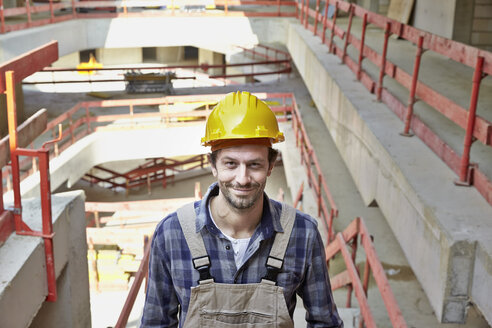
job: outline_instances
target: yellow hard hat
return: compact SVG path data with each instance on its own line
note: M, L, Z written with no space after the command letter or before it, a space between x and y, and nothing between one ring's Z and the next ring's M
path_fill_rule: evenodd
M284 141L284 137L283 133L279 131L278 124L275 115L265 102L264 102L248 92L233 92L226 95L216 106L211 113L207 120L206 126L205 135L201 140L202 146L210 146L215 142L231 139L244 139L267 138L271 140L271 144Z

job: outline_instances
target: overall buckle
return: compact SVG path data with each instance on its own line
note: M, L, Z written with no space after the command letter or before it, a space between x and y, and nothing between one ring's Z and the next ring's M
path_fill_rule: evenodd
M283 267L283 260L272 256L269 256L267 260L266 267L267 271L266 275L261 279L263 280L267 280L274 283L276 286L277 284L277 277L280 272L282 267Z
M214 281L214 278L211 276L210 271L210 258L207 254L206 256L195 258L192 260L194 268L199 272L200 277L198 281L197 280L198 284L199 284L204 281L209 280Z

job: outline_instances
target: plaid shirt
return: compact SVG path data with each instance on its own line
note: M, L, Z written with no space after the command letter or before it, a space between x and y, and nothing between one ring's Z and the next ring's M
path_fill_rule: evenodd
M176 214L172 213L159 223L153 236L149 267L149 280L142 320L142 327L176 327L178 323L181 328L186 318L190 299L191 287L196 286L199 278L198 271L193 268L191 255ZM302 298L307 311L306 319L308 327L344 327L332 298L323 245L315 219L297 210L296 218L285 256L283 267L277 278L278 285L284 288L284 294L291 318L296 305L296 293ZM208 209L208 203L211 196L218 195L219 189L215 182L209 189L203 200L194 203L197 215L196 228L201 232L211 263L210 272L217 283L239 284L258 283L266 273L266 261L273 243L275 232L283 231L280 222L281 203L269 200L265 193L263 216L251 239L240 267L237 269L231 243L212 222Z

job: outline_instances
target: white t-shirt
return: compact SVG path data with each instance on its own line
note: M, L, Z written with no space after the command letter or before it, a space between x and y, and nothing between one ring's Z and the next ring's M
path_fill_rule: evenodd
M233 248L236 267L238 269L239 269L248 246L249 242L251 238L246 238L238 239L231 237L226 234L221 230L220 229L214 220L212 214L210 207L210 203L208 206L209 213L212 220L214 224L222 233L226 238L230 240Z

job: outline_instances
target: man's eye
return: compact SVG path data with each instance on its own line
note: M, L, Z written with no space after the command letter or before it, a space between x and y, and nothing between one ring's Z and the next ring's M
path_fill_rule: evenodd
M235 162L229 161L224 163L226 164L225 165L229 167L234 166L235 166Z

